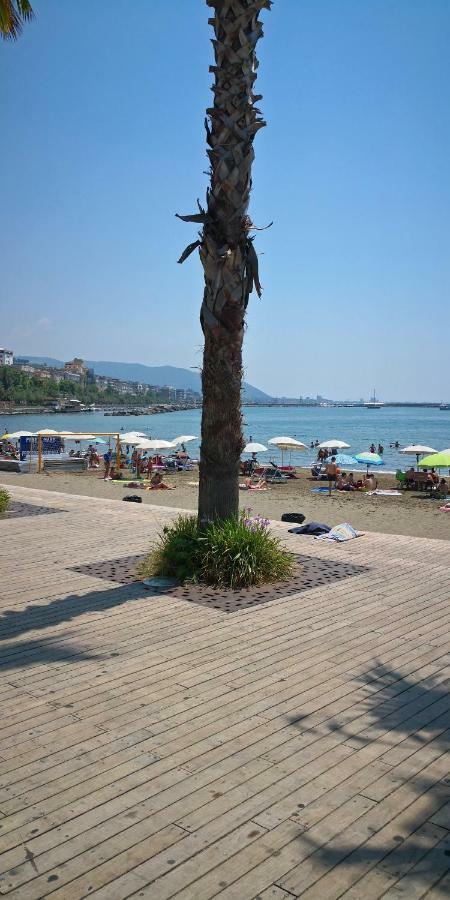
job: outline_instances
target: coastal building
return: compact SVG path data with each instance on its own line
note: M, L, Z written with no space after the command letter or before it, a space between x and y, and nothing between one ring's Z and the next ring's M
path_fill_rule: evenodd
M84 363L83 359L79 358L74 358L73 360L69 361L64 364L64 370L70 373L77 374L84 378L87 374L88 370Z
M13 351L0 348L0 366L12 366L14 361Z

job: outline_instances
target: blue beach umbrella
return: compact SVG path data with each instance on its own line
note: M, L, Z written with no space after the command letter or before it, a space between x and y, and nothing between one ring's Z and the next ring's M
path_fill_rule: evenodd
M384 466L384 461L379 454L366 451L355 455L355 458L358 463L366 464L367 468L367 473L369 470L369 466Z
M335 459L337 466L344 466L348 468L352 468L356 463L357 461L355 457L341 453L336 455Z

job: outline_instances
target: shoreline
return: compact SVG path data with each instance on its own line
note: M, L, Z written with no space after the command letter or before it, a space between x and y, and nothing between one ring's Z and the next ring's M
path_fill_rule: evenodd
M306 522L315 521L332 526L346 521L359 530L389 534L450 540L450 514L440 511L443 501L427 499L426 495L405 491L399 496L371 496L365 493L343 493L334 491L330 499L327 492L314 493L314 488L327 486L323 483L313 481L306 470L300 470L297 478L279 485L270 485L267 491L240 491L240 506L278 522L283 513L303 513ZM125 494L139 494L144 504L196 511L198 497L198 471L165 475L166 481L176 486L174 490L150 491L139 488L126 488L123 484L104 481L101 470L92 470L85 473L59 473L45 474L0 472L0 485L5 488L19 486L41 490L121 501ZM396 487L395 477L385 472L376 472L380 488L391 489Z

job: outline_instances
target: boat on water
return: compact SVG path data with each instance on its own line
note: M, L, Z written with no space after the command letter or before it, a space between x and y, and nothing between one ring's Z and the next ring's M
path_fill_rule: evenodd
M367 409L381 409L384 404L376 398L375 388L371 399L369 401L364 403L364 407Z
M442 403L439 408L441 409L439 410L450 410L450 403Z

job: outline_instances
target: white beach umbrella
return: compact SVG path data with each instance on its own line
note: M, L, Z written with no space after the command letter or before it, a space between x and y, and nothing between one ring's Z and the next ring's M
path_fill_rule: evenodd
M246 453L252 453L250 454L261 452L266 452L268 448L261 444L256 442L250 442L245 445L243 452Z
M134 432L129 432L127 433L120 434L120 442L131 445L135 445L139 443L143 440L146 439L146 435L144 433Z
M346 443L346 442L335 439L324 441L317 446L321 449L346 449L350 447L350 444Z
M186 435L182 435L173 439L173 444L177 445L181 444L185 444L191 441L199 439L196 437L198 436Z
M281 464L283 467L284 457L284 451L295 452L302 452L308 449L305 444L289 436L280 436L269 439L268 443L278 448L281 452L282 460Z
M37 432L38 435L58 435L58 432L52 429L42 429Z
M174 449L175 444L162 439L143 439L136 445L138 450L153 450Z
M8 433L2 436L3 439L19 439L22 437L28 437L35 436L35 433L32 433L28 431L19 431L12 433Z
M276 446L282 450L301 451L308 450L307 446L303 443L291 437L285 436L280 436L269 439L268 443Z
M410 445L406 447L399 450L400 453L407 455L415 455L418 464L420 456L422 456L437 452L436 450L430 447L423 445L418 444L416 445Z

